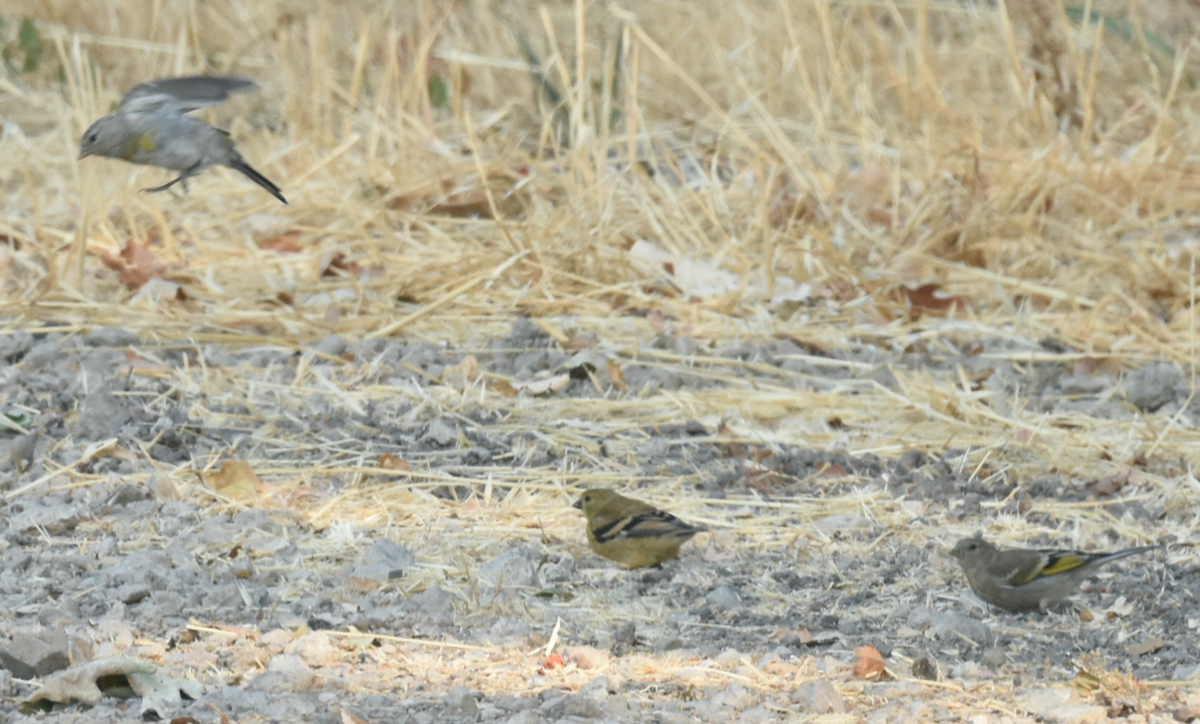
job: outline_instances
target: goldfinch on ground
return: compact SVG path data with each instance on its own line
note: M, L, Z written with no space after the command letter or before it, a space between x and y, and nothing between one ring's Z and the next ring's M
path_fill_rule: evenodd
M631 569L658 565L677 557L681 546L696 534L708 529L686 523L673 515L641 501L628 498L608 489L590 489L584 491L572 506L582 510L587 520L587 532L589 547L597 554Z
M973 591L985 602L1011 612L1038 610L1045 612L1075 591L1082 581L1103 565L1128 556L1155 550L1158 546L1134 547L1111 553L1089 553L1065 550L999 549L983 539L981 533L960 540L950 552L962 568Z

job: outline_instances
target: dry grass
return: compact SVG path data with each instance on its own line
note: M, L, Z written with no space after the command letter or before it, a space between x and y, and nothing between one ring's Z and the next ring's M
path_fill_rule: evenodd
M1015 0L1005 9L975 2L642 2L634 5L501 3L158 2L9 0L4 17L33 16L46 44L40 71L0 79L3 300L11 328L50 322L67 330L115 324L164 343L301 346L335 333L353 341L380 334L461 344L505 333L519 313L541 319L562 341L593 332L617 359L647 358L645 343L664 328L705 341L789 336L824 350L865 342L898 349L992 338L1057 339L1067 348L1053 360L1116 373L1158 359L1190 367L1196 353L1194 259L1200 216L1200 92L1187 3L1095 5L1106 15L1171 46L1174 54L1101 23L1080 24L1047 0ZM908 450L968 449L964 471L990 465L1023 480L1054 466L1061 476L1101 475L1148 453L1145 487L1180 505L1187 496L1170 478L1200 462L1199 436L1179 420L1149 417L1118 422L994 406L968 383L900 370L895 389L854 379L840 389L811 390L802 374L777 373L778 386L745 384L741 362L713 359L721 386L650 397L612 395L591 401L502 397L472 385L396 390L367 385L351 370L333 380L296 379L292 391L326 388L345 406L395 396L453 410L470 400L502 410L508 426L544 428L546 419L573 422L549 433L586 448L592 422L616 431L688 417L721 424L729 441L787 442L894 456ZM209 171L184 197L137 194L167 173L103 160L74 161L80 132L132 85L149 78L196 72L253 76L264 91L214 110L253 164L284 188L287 208L233 174ZM481 541L547 533L571 541L578 521L562 517L563 485L619 483L628 471L581 457L571 476L513 468L495 483L520 492L501 511L464 512ZM372 525L432 512L420 487L382 492L357 485L382 472L331 454L328 467L290 466L286 450L257 470L265 478L350 479L347 491L311 512L318 527L340 518ZM102 261L132 244L151 250L155 276L180 284L187 298L148 299ZM518 43L525 35L565 99L562 114L541 105ZM888 521L897 509L849 497L837 503L793 503L804 517L838 512L839 504ZM930 283L963 301L951 321L907 291ZM237 395L238 380L199 370L182 385ZM681 513L704 520L704 506L679 499L677 482L660 491ZM1100 510L1063 508L1067 522L1112 525ZM449 85L449 104L436 107L427 91L432 77ZM638 241L652 243L672 264L646 263ZM655 364L692 365L695 357L662 352ZM800 304L779 298L799 285L810 291ZM714 268L731 274L732 286L713 289ZM1019 521L1001 521L994 532L1025 531ZM825 426L837 416L854 435ZM624 71L610 73L619 50Z

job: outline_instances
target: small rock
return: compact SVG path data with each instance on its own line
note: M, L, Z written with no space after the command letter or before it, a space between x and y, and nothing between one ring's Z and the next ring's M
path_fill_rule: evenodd
M791 700L797 704L802 710L819 714L842 713L846 710L845 700L829 680L823 679L818 680L802 683L791 695Z
M105 506L114 507L128 506L133 503L150 499L150 493L147 488L141 485L133 484L121 484L108 497L104 502Z
M857 514L834 514L813 522L814 527L819 531L827 535L852 531L868 531L873 529L874 525L870 519Z
M148 585L144 583L130 583L121 586L116 590L116 598L126 605L131 605L146 599L151 596L151 591Z
M52 336L33 345L31 349L23 356L22 365L29 369L40 369L61 359L60 338Z
M965 661L954 666L950 673L950 678L957 680L978 680L981 676L981 667L976 663L972 661Z
M473 717L479 713L478 693L462 686L454 686L446 693L442 700L444 705L453 712Z
M987 625L971 617L955 613L944 613L930 625L929 632L936 639L966 639L980 646L991 645L996 639L995 635Z
M1200 721L1200 692L1193 692L1186 697L1179 707L1175 709L1174 714L1175 719L1180 722L1187 722ZM3 695L3 691L0 687L0 695Z
M630 703L625 697L611 694L599 702L606 714L605 722L613 721L620 722L630 720Z
M531 696L520 696L506 695L497 697L493 702L496 707L502 711L511 712L525 711L537 708L541 704L538 700Z
M1007 661L1007 657L1004 651L999 646L994 646L987 651L981 659L981 663L989 669L996 670L1002 667Z
M540 558L536 553L521 546L516 546L480 566L479 577L482 583L489 589L501 588L538 587L538 581L536 563Z
M81 618L80 606L76 599L64 596L56 603L45 603L37 615L38 623L46 627L62 628L70 624L79 622Z
M507 341L511 342L514 347L522 347L531 346L535 343L546 339L550 336L535 322L528 317L519 317L514 321L511 332Z
M604 716L604 712L597 702L587 696L577 695L571 695L554 698L544 703L538 712L552 721L558 721L568 717L578 717L590 719L597 718Z
M648 569L642 574L641 581L644 586L651 586L671 580L674 574L675 566L661 566Z
M742 711L737 714L737 721L741 724L766 724L775 720L775 714L761 704Z
M8 526L28 535L32 535L48 533L52 535L63 535L75 530L81 521L81 515L70 507L60 506L45 507L32 508L20 515L11 517L6 521ZM76 564L79 558L71 557L71 563Z
M453 624L455 616L453 604L455 600L454 596L439 587L432 587L413 596L401 604L402 609L417 620L427 625L434 626L447 626Z
M636 624L632 621L627 621L614 629L612 636L612 654L618 657L623 656L630 652L637 644Z
M914 606L908 613L906 624L910 627L919 631L923 630L933 623L941 614L933 608L925 606Z
M131 418L131 413L122 401L117 398L106 388L102 387L87 395L80 406L78 418L75 422L73 431L77 438L84 441L100 440L117 436L118 431Z
M0 336L0 363L13 364L20 360L33 346L33 337L28 331L19 329L12 333Z
M1078 693L1074 690L1061 687L1056 687L1028 692L1017 697L1017 703L1025 711L1041 720L1058 724L1089 724L1108 721L1107 710L1102 706L1080 703Z
M368 579L382 582L401 578L406 570L416 564L416 556L409 548L389 539L382 539L374 543L364 554L365 565L356 569L353 573L354 577Z
M70 665L68 640L63 629L48 629L36 634L18 634L7 644L0 648L0 667L9 670L14 677L21 679L31 679L48 675L66 668Z
M693 719L689 714L679 711L657 710L654 714L652 721L656 722L656 724L693 724Z
M33 461L39 436L35 433L26 435L21 435L14 438L9 442L6 457L4 464L10 463L20 470L25 470Z
M544 721L536 711L530 710L523 710L504 720L504 724L540 724Z
M287 629L279 628L268 630L260 636L257 642L259 647L269 652L274 653L282 652L283 648L295 638L295 634Z
M706 603L714 610L722 612L730 612L739 609L742 603L740 595L731 586L721 586L707 593L705 599Z
M458 433L454 426L442 420L437 420L430 424L422 440L443 448L449 447L458 441Z
M918 695L923 689L912 681L879 681L867 683L864 688L864 693L876 698L876 700L895 700Z
M1017 697L1019 703L1029 711L1034 712L1062 704L1069 703L1079 703L1081 699L1075 690L1064 687L1052 687L1027 691Z
M250 682L250 689L259 691L297 693L306 692L316 687L319 682L314 670L298 655L282 654L272 658L268 663L267 670Z
M285 654L298 656L306 664L319 667L328 666L331 662L340 660L341 654L337 646L327 634L316 631L300 637L284 647Z
M1123 384L1127 398L1132 405L1143 411L1151 412L1174 400L1184 383L1184 374L1177 364L1167 362L1155 362L1147 365L1126 375Z
M761 696L756 692L752 692L740 684L733 683L716 691L704 704L715 714L721 711L727 712L734 711L744 711L754 705L758 704Z
M932 681L936 681L938 677L938 668L936 663L930 658L926 656L919 656L913 660L911 668L913 676L922 679Z
M580 695L587 696L598 702L602 702L615 690L607 676L599 676L582 686L579 691Z

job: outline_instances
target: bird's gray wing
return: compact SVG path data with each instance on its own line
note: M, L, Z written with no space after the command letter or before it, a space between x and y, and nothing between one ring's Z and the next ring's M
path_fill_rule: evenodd
M989 567L989 571L994 575L1006 581L1009 585L1018 586L1026 584L1036 579L1046 567L1050 556L1044 551L1024 550L999 551Z
M197 76L156 80L137 85L121 99L118 112L155 112L181 114L221 103L229 98L231 94L257 88L257 84L251 80L234 77Z

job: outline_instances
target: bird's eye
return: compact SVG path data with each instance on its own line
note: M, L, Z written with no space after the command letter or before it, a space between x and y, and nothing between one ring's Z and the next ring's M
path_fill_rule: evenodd
M89 143L93 143L96 142L97 138L97 134L96 133L92 133L87 136L85 140Z

